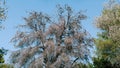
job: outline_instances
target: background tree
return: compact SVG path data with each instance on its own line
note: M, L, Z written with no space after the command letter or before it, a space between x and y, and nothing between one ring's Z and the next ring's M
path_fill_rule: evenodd
M29 68L68 68L74 67L74 64L75 66L77 62L86 61L88 61L90 57L91 59L90 52L90 47L94 46L93 45L93 41L88 32L82 28L81 24L81 20L84 20L86 17L81 11L75 14L72 9L72 8L66 5L64 6L66 7L62 7L59 5L57 6L58 10L57 18L54 19L54 20L46 14L44 14L41 12L31 12L29 16L24 18L25 22L27 22L23 25L20 25L19 28L23 27L23 30L19 30L16 34L11 41L15 43L14 45L16 48L20 48L18 50L12 53L11 58L11 62L17 66L17 68L22 68L20 67Z
M0 29L2 29L2 24L1 26L2 22L6 19L6 6L5 5L6 1L4 0L0 0ZM15 68L13 66L9 64L5 64L4 61L5 63L4 56L8 50L7 50L3 48L1 48L0 51L0 68Z
M4 8L5 5L4 0L1 0L0 3L0 30L2 28L1 23L4 19L5 20L6 15L5 14L5 6ZM4 58L3 57L4 53L3 49L0 49L0 63L4 63Z
M5 4L5 0L1 0L0 3L0 30L2 28L1 23L3 21L6 19L6 11Z
M4 58L3 57L4 53L3 53L2 49L0 49L1 53L0 54L0 63L4 63Z
M97 16L95 23L96 21L96 26L101 29L102 33L100 33L98 34L99 38L97 39L96 40L97 54L99 58L99 60L100 60L108 61L111 65L112 63L113 68L120 68L120 3L118 3L118 2L114 0L110 0L107 4L106 3L103 9L102 13L98 18ZM103 61L99 61L101 62Z

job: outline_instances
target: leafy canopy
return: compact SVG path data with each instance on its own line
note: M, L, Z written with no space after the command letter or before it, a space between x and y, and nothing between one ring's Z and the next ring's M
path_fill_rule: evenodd
M98 17L97 17L95 22L97 27L101 29L102 32L98 34L99 38L97 39L96 40L96 46L98 50L97 51L98 56L100 59L101 60L105 60L111 63L112 65L113 63L113 67L118 68L120 67L120 3L114 0L111 0L106 4L105 5L101 15Z

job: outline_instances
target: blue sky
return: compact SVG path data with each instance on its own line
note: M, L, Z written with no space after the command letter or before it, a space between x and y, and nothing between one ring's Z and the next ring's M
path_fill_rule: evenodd
M25 17L29 14L27 13L31 11L36 11L40 12L41 11L48 14L52 16L55 16L56 12L56 5L58 4L63 5L67 4L73 8L76 12L80 10L86 10L88 11L84 13L89 17L86 20L82 21L83 25L83 26L89 33L90 31L91 36L93 37L97 37L96 35L98 31L98 29L96 29L96 28L93 24L93 22L96 16L99 16L101 12L103 7L103 3L107 1L105 0L7 0L7 3L6 3L8 10L7 9L8 13L7 11L7 17L6 21L1 24L5 26L5 29L0 31L0 47L3 47L10 50L14 50L12 43L10 43L10 39L14 36L17 29L15 27L19 24L23 24L24 22L23 17Z

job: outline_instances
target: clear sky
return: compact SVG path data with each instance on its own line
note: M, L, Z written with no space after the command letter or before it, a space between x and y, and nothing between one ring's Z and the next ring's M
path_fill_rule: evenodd
M5 27L5 29L1 31L0 32L0 47L4 47L5 49L14 50L12 43L10 43L10 39L14 36L17 29L15 27L19 24L23 24L24 22L23 17L25 17L29 14L27 13L31 11L36 11L41 12L41 11L50 15L53 16L56 14L56 5L58 4L63 5L67 4L73 8L76 12L79 10L86 10L88 11L84 13L89 17L86 20L82 21L84 29L85 28L89 33L90 31L91 36L93 37L97 37L96 35L98 31L94 25L93 26L93 22L96 16L99 16L102 10L104 2L108 1L106 0L6 0L7 2L6 4L8 9L7 12L8 10L7 14L7 18L5 22L3 22L3 24Z

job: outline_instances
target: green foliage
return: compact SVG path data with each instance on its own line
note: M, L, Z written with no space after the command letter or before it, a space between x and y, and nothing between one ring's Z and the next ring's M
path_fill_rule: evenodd
M82 63L78 64L77 64L72 68L87 68L87 65L86 65Z
M4 57L3 59L4 53L2 49L0 49L0 50L0 63L4 63Z
M86 64L82 63L77 63L71 68L93 68L93 64L89 63Z
M120 68L120 66L116 64L120 64L120 3L118 3L118 2L114 0L110 0L105 6L102 12L101 16L97 17L96 20L96 26L102 30L102 32L98 34L99 38L95 40L95 44L96 44L97 51L96 53L98 58L97 58L93 60L94 62L94 66L98 68L101 67L99 68L104 68L108 65L111 65L111 68ZM104 62L106 63L108 64L104 64ZM108 68L110 68L109 66Z
M10 64L0 64L0 68L15 68Z
M4 61L3 54L0 54L0 63L4 63Z
M4 56L7 52L9 50L7 50L3 48L1 48L0 51L0 63L4 63Z
M102 58L94 58L93 61L94 59L93 65L94 63L94 68L114 68L111 63L111 62L106 59Z
M120 62L117 62L113 63L109 61L109 60L104 58L104 57L100 58L95 58L93 59L94 63L93 61L93 67L91 68L120 68Z
M96 45L97 50L96 54L100 57L100 56L106 58L112 58L113 52L114 52L113 49L114 51L113 47L114 45L112 41L110 40L96 39L95 43ZM111 56L110 57L110 55L111 55Z

